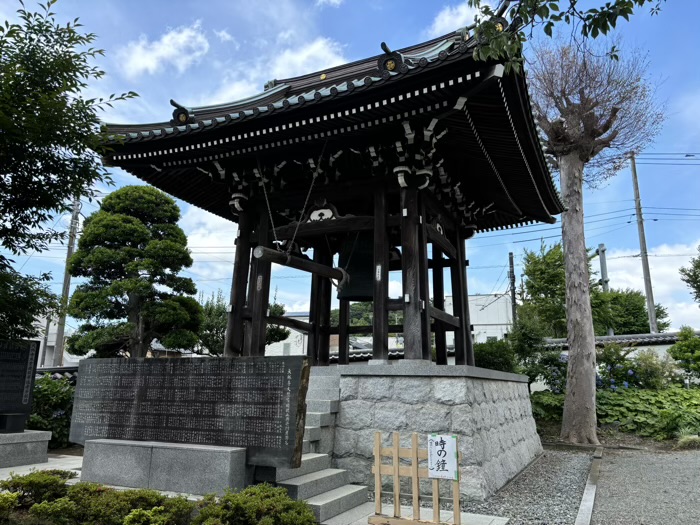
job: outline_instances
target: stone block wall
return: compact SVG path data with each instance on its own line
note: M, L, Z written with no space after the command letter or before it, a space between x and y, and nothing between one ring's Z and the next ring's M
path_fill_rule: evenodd
M384 446L390 446L392 430L401 432L401 446L410 447L411 432L419 432L419 446L427 449L427 435L431 433L456 434L462 456L460 485L463 498L471 500L482 500L491 495L516 475L542 451L531 410L527 386L522 377L468 367L417 366L422 373L410 367L383 365L363 368L371 375L364 375L357 366L341 372L341 400L335 430L334 460L337 466L350 472L351 482L375 486L371 471L375 430L383 432ZM409 479L402 481L402 493L408 493ZM387 375L381 375L379 368L386 368Z

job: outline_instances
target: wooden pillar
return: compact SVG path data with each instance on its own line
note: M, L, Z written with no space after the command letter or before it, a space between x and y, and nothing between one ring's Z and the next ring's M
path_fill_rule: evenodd
M373 320L373 359L380 360L388 360L388 310L387 310L389 270L388 266L389 244L387 225L386 195L384 185L375 188L374 197L374 244L373 248L374 258Z
M419 223L418 227L419 235L419 240L418 244L419 252L419 286L421 301L421 319L422 341L422 360L432 361L432 347L431 318L429 312L429 299L430 295L429 290L428 253L428 240L426 226L426 222L427 218L425 210L424 201L419 195Z
M309 319L312 329L309 334L307 344L307 355L312 366L319 364L320 357L319 353L321 342L321 319L324 301L323 299L327 293L323 284L327 279L316 274L312 274L311 283L310 300ZM326 254L328 250L319 243L313 247L313 262L330 266ZM330 257L331 262L333 257Z
M271 263L260 259L254 259L251 268L251 275L249 291L249 306L251 318L251 329L247 331L245 336L244 355L251 356L264 356L265 346L267 309L269 305L269 297L271 270ZM269 243L269 221L267 213L261 209L256 229L259 246L267 247Z
M321 366L328 366L329 362L330 336L330 317L332 286L330 280L325 277L319 277L318 322L315 328L318 334L317 340L318 348L317 354L318 358L317 364ZM319 256L316 260L316 249L314 253L314 259L321 264L332 267L333 263L333 255L328 247L318 249Z
M233 279L230 298L231 309L228 313L224 349L224 357L240 356L243 352L244 334L244 325L243 312L246 300L246 290L248 282L251 249L250 244L250 239L252 228L252 218L249 212L244 211L239 214L238 231L234 264Z
M339 351L338 364L349 364L349 334L348 329L350 321L350 301L342 299L339 303Z
M464 239L460 239L458 245L458 255L461 271L460 273L464 281L462 298L463 304L463 311L465 331L466 361L466 365L475 366L475 361L470 316L469 312L468 291L468 287L466 271L468 264L466 260L466 252Z
M464 242L460 238L459 234L457 231L452 238L457 252L457 258L451 262L450 271L452 289L453 315L460 318L460 327L454 333L455 359L455 364L462 365L467 363L467 356L466 341L469 336L469 324L467 319L465 319L463 305L462 297L465 285L464 280L464 267L460 257L459 245Z
M443 259L443 251L433 243L432 248L433 272L432 276L433 286L433 304L435 308L444 311L445 307L444 294L444 270L442 265ZM436 363L440 365L447 365L446 335L444 324L436 321L434 331L435 336L436 358Z
M421 250L419 244L419 213L418 190L413 188L401 188L401 228L403 304L404 316L404 359L423 359L423 337L421 309L420 282L420 262Z

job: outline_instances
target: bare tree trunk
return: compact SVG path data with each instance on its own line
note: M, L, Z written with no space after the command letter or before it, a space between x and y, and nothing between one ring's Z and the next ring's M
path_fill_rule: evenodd
M563 218L562 229L566 285L567 335L569 350L567 385L561 433L561 439L574 443L598 444L596 412L596 386L595 382L596 368L595 340L590 299L588 260L584 234L583 193L583 173L584 163L575 152L558 159L560 168L562 192L566 211Z
M129 357L133 358L146 357L143 342L143 326L140 311L140 300L136 294L129 294L128 297L127 316L129 323L133 325L134 327L131 332L129 342Z

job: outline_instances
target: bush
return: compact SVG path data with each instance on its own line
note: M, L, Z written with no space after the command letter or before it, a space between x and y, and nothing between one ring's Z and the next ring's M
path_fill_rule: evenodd
M533 416L536 420L549 421L561 421L563 412L564 400L564 394L558 394L547 391L535 392L531 394L531 400Z
M228 493L219 499L209 496L200 503L200 514L192 521L193 525L312 525L317 522L310 507L305 503L292 500L284 488L275 488L266 484L249 487L238 493Z
M549 351L541 354L538 362L538 366L542 379L552 393L559 394L564 393L566 388L566 383L568 364L568 355L560 353L559 351Z
M19 503L19 495L16 493L0 493L0 523L3 523L8 520L10 514L14 509L18 507Z
M673 448L683 450L696 449L700 449L700 436L696 435L686 435L680 437L677 443Z
M66 471L37 471L24 475L10 474L10 479L6 480L0 480L0 490L4 490L18 495L18 505L22 508L27 509L36 503L40 503L44 501L53 501L66 495L67 491L66 480L76 476L74 473Z
M67 379L54 380L48 374L35 381L33 393L32 411L29 418L27 428L35 430L44 430L53 432L48 448L66 448L69 444L69 434L75 388L70 383Z
M33 505L30 509L30 514L44 523L48 523L56 525L74 525L78 506L73 501L66 497L62 497L53 501L46 501Z
M515 354L510 344L505 340L500 340L474 344L475 365L479 367L507 372L516 372L516 361Z

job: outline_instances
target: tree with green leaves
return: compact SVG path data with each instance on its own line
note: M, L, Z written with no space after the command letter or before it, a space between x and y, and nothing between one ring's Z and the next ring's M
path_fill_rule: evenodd
M98 111L114 102L136 96L132 92L103 99L85 98L82 93L89 83L102 77L104 72L92 64L93 59L103 54L102 50L91 47L97 36L83 32L77 19L66 24L59 24L52 10L56 0L50 0L36 12L30 12L18 1L18 23L0 22L0 159L0 247L16 255L43 251L51 242L63 239L63 233L55 230L59 217L70 210L70 202L78 195L91 195L91 185L108 177L100 162L100 155L103 151ZM55 298L46 287L47 276L29 277L12 270L12 261L0 254L0 298L20 296L21 300L0 301L0 339L37 335L32 323L35 316L45 315L56 306Z
M668 353L673 359L677 361L678 366L686 372L690 376L700 378L700 339L692 328L688 326L683 326L679 332L678 341L668 349Z
M202 308L192 296L196 291L193 281L178 274L193 264L185 234L177 224L181 213L174 200L159 190L146 186L126 186L105 197L99 210L86 218L76 252L68 263L71 276L85 278L72 295L68 310L70 315L85 322L69 340L69 351L80 356L94 349L98 356L116 356L145 357L153 340L157 339L167 349L194 349L198 342L198 334L202 320Z
M221 291L215 293L205 300L200 295L200 301L203 311L203 320L200 326L198 352L218 356L223 354L228 313L227 304ZM291 333L289 329L269 323L266 328L266 345L286 340ZM273 300L269 307L270 316L283 316L286 312L284 305L277 302L277 291L276 289Z
M608 327L612 328L616 335L622 335L650 333L650 328L645 296L640 290L629 289L612 289L607 292L600 291L596 292L602 304L596 308L595 303L593 309L594 323L596 335L606 335ZM659 333L667 331L671 324L668 318L668 312L665 307L657 303L655 308ZM609 313L605 316L606 308Z
M682 267L680 270L681 280L691 289L691 293L695 301L700 303L700 255L696 257L691 258L689 267ZM700 245L698 248L699 255L700 253Z
M540 30L546 35L552 37L555 27L565 24L570 27L570 41L583 46L587 40L611 33L622 18L627 22L634 13L647 6L651 15L658 15L665 0L601 0L582 6L580 0L509 0L494 2L487 0L468 0L469 6L477 9L476 21L468 29L473 30L479 43L474 52L475 59L485 60L492 59L505 59L508 66L520 71L523 60L523 45L532 35ZM604 55L614 59L619 58L619 49L614 45Z

